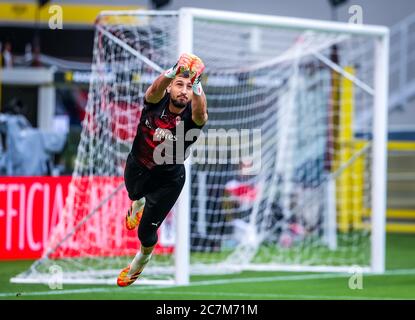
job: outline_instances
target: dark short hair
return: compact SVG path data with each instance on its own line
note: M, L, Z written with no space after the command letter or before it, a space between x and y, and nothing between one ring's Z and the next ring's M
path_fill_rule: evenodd
M189 78L190 76L190 75L189 71L185 71L181 74L178 75L184 78Z
M189 79L190 77L190 75L186 74L188 75L184 74L179 74L179 76L178 74L174 80L177 80L179 78Z

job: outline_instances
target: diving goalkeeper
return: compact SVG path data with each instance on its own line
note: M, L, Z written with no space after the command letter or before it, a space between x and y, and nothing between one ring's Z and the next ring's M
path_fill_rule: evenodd
M125 220L127 229L132 230L138 226L138 237L141 243L141 248L129 265L120 272L117 281L118 286L124 287L133 283L139 276L150 259L154 248L158 240L157 231L178 198L185 182L185 168L183 163L189 147L197 140L197 134L191 139L184 139L189 130L202 128L208 119L206 97L202 89L201 76L205 67L201 59L194 55L183 53L173 67L161 74L152 84L145 93L144 106L131 151L128 156L124 173L125 185L132 203L127 213ZM179 142L184 146L184 154L180 157Z

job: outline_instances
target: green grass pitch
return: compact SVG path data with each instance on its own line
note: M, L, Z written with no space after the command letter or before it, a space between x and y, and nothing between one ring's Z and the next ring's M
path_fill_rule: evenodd
M52 290L46 285L13 284L8 281L11 277L25 270L31 265L32 261L26 261L0 262L0 299L22 300L27 299L75 299L79 300L96 299L134 299L143 300L148 299L155 300L186 299L209 300L213 299L240 300L255 299L255 300L300 299L415 299L415 235L409 235L387 234L387 272L383 275L363 274L363 288L353 290L348 287L350 274L316 273L268 272L245 272L237 274L216 276L193 276L189 286L162 287L137 285L121 289L116 286L78 285L63 285L63 290Z

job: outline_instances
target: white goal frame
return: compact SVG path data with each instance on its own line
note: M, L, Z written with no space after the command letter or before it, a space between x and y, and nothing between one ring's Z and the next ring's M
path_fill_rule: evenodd
M375 77L374 85L373 126L373 135L372 156L373 162L371 178L372 216L371 227L371 266L363 271L382 274L385 270L385 236L386 206L387 144L387 115L389 60L389 28L382 26L374 26L296 18L231 12L191 8L181 8L179 12L179 36L181 40L178 49L178 54L193 51L193 19L200 19L211 21L248 24L283 28L291 30L308 30L330 32L340 32L353 35L376 37L374 57ZM191 186L190 176L189 174L178 202L177 219L177 234L175 270L175 279L177 284L184 285L189 283L190 271L190 219L189 221ZM283 270L299 271L348 272L348 269L336 267L326 267L322 268L301 266L284 267ZM191 165L191 159L187 159L185 165L188 171ZM259 265L258 270L266 270ZM249 270L256 270L252 265Z

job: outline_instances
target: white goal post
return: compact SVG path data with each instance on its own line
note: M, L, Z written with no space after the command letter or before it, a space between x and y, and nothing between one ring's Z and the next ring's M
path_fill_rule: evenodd
M189 284L191 274L278 270L291 271L346 272L356 265L366 272L383 273L385 269L385 238L389 30L384 27L190 8L176 11L104 11L97 19L93 62L87 111L69 194L61 219L42 257L28 271L13 278L13 282L49 282L51 266L59 265L63 272L63 283L115 283L116 276L139 247L136 235L119 229L129 201L122 187L123 169L135 132L146 89L159 73L174 63L181 52L193 52L207 64L203 84L208 100L209 120L185 165L188 178L174 210L174 217L164 223L161 232L167 233L166 227L175 228L172 247L163 242L144 272L141 283ZM251 156L251 165L261 163L256 170L246 173L243 162L218 163L210 151L225 148L234 137L239 144L237 148L231 144L227 152L260 149L260 154ZM243 139L243 132L248 132L252 139Z
M373 205L372 228L371 265L369 271L382 274L385 270L385 223L386 219L387 143L388 94L389 64L389 29L383 26L373 26L345 23L321 21L305 19L221 11L191 8L184 8L179 11L179 38L183 39L179 46L178 55L182 52L193 52L193 19L201 19L241 24L261 25L298 30L310 30L326 32L336 32L376 37L374 60L375 60L374 105L373 145L372 149L373 157L372 180L373 178L372 201ZM179 283L188 283L189 276L179 270L188 271L190 249L189 244L190 224L188 212L190 212L190 197L191 193L189 180L187 182L179 200L177 235L187 235L178 239L178 246L180 254L180 258L176 260L176 278ZM189 171L191 158L185 164Z

